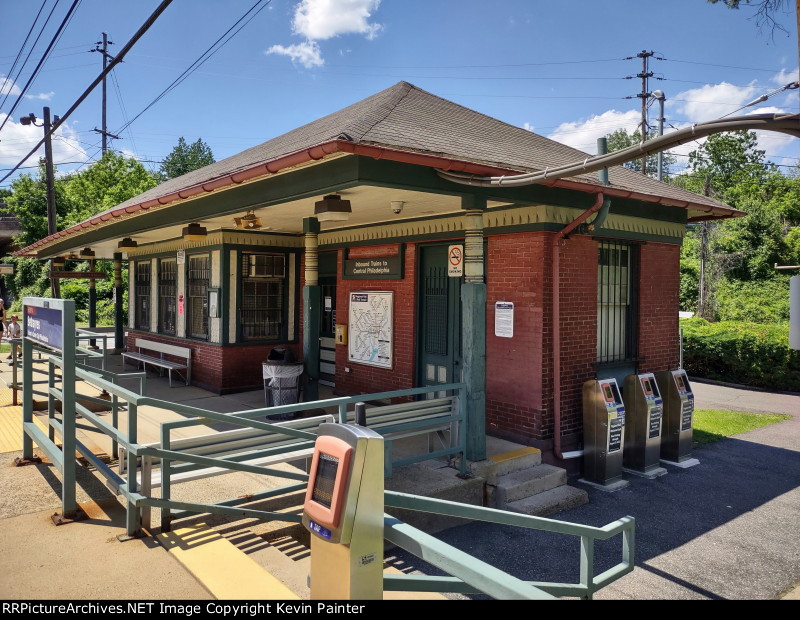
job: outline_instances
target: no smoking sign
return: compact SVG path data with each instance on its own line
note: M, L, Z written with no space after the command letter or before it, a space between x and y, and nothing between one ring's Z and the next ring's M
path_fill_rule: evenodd
M459 277L463 276L463 266L464 250L463 245L452 245L448 247L448 276L453 277Z

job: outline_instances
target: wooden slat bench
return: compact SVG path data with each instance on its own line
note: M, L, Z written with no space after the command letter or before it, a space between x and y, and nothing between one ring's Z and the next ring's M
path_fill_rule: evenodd
M303 439L274 432L257 429L242 428L193 437L176 439L170 442L169 450L212 458L223 458L250 465L267 467L272 465L311 457L313 453L313 442ZM171 461L170 485L234 472L234 470L223 467L206 467L178 461ZM274 422L276 426L311 432L316 432L322 423L335 422L332 414L279 422ZM145 467L145 473L139 472L139 479L144 488L157 488L161 486L160 459L150 458L152 470L149 477ZM126 462L125 450L121 448L119 458L120 465L123 470ZM161 448L160 442L143 445L147 447ZM259 454L268 450L273 453L265 455Z
M385 475L392 476L392 447L394 441L405 438L424 434L428 435L428 453L434 456L434 452L451 451L459 445L459 398L454 396L371 407L366 408L366 426L383 435L385 442ZM438 435L444 450L434 451L433 435ZM355 418L355 412L348 412L348 421L353 422ZM449 431L449 438L445 436L445 431Z
M192 352L190 348L137 338L135 342L136 352L122 352L123 362L129 359L142 364L145 369L148 364L167 370L169 374L169 384L172 388L172 372L184 371L186 385L190 385L191 377L191 360ZM186 360L182 363L164 359L164 354ZM148 351L158 353L159 357L141 352Z

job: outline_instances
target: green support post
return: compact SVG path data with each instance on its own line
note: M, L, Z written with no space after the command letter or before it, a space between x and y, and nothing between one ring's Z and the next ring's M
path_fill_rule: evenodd
M466 385L466 403L466 456L469 461L480 461L486 458L486 334L486 284L482 282L465 282L461 287L463 339L463 381Z
M464 281L461 287L462 317L462 341L463 381L466 385L466 458L471 461L478 461L486 459L486 306L487 294L484 276L484 260L483 215L487 205L485 196L477 195L462 196L462 208L465 212Z
M318 262L317 239L320 228L319 221L313 217L303 219L303 226L305 237L305 284L303 288L303 353L305 376L304 401L311 401L318 400L319 388L319 353L321 289L318 283Z
M123 303L122 270L122 253L117 252L113 254L114 266L114 285L115 319L115 353L120 353L124 350L123 333L124 329L123 322Z
M97 304L96 287L96 280L90 277L89 282L88 314L89 328L92 331L96 326L96 308ZM94 273L96 264L94 259L89 261L89 271ZM96 349L97 347L95 339L89 339L89 348Z
M76 517L78 508L76 498L76 399L75 350L76 346L75 335L75 300L61 300L63 311L62 315L63 343L62 354L63 366L61 370L61 385L63 398L61 403L62 417L62 451L63 457L62 488L62 518L71 519Z

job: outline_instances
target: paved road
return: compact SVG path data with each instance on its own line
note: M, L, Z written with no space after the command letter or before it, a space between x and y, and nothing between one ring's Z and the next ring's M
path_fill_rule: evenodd
M701 464L689 469L670 468L668 474L652 481L633 477L629 488L611 494L589 488L590 504L554 515L561 520L600 526L628 514L636 517L636 570L597 594L597 599L776 599L800 581L800 537L797 532L800 496L800 397L749 391L695 383L697 406L789 413L795 418L715 443L693 452ZM580 543L574 538L483 524L473 524L449 530L441 535L446 541L518 576L532 580L577 582ZM620 561L621 541L619 537L596 545L596 574ZM426 572L435 570L402 553L398 557Z

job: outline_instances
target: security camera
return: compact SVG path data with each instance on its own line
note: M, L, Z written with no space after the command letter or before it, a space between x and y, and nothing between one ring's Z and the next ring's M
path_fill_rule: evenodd
M404 201L391 201L391 209L394 214L400 214L404 206Z

